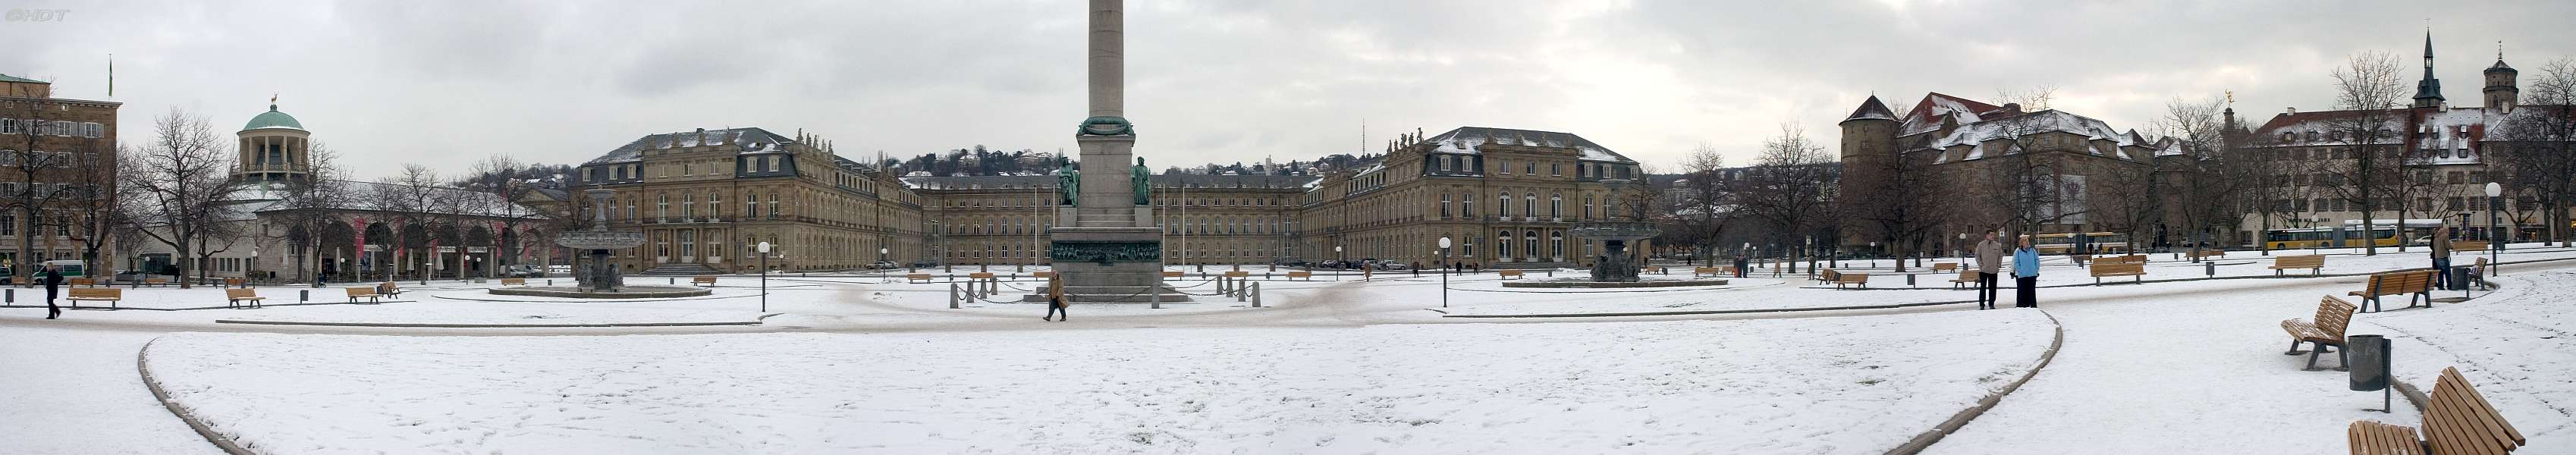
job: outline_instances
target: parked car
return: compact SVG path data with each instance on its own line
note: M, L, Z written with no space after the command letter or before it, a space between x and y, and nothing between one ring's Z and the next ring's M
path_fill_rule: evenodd
M556 273L569 274L572 270L570 265L549 265L545 267L548 273Z
M502 271L503 277L512 278L541 278L546 276L546 272L537 265L528 264L506 265Z
M923 260L921 261L916 261L910 264L910 267L915 268L933 268L938 267L941 265L935 261Z

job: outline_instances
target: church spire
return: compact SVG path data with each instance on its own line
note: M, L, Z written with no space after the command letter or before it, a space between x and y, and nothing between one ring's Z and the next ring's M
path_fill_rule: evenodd
M2413 108L2437 108L2441 106L2444 100L2442 95L2439 81L2434 74L2434 58L2431 35L2428 27L2425 36L2425 48L2423 56L2424 75L2418 85L2418 92L2414 97Z

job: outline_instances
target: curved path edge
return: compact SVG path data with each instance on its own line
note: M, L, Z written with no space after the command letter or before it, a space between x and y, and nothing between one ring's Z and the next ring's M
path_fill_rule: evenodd
M252 455L256 453L245 448L235 441L215 431L192 413L187 407L172 400L167 392L155 378L148 363L148 353L154 343L158 341L157 337L151 341L147 341L137 354L137 368L143 383L151 393L165 408L213 445L229 454L236 455Z
M2011 383L1981 399L1973 406L1962 410L1932 429L1916 436L1907 442L1885 453L1891 455L1914 455L1963 427L1976 418L1999 404L2003 397L2012 393L2049 365L2062 346L2064 333L2063 326L2052 315L2042 311L2051 321L2054 333L2052 342L2033 367Z
M584 328L607 327L683 327L706 326L747 326L762 325L762 320L744 321L683 322L625 323L571 324L466 324L444 323L380 323L358 322L315 322L217 319L214 323L225 324L277 325L353 327L438 328ZM762 319L778 314L762 315Z

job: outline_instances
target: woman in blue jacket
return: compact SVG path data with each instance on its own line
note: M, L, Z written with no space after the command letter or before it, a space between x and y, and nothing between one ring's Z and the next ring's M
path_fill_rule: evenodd
M2023 237L2019 242L2019 247L2013 254L2013 273L2016 277L2017 291L2017 300L2016 307L2036 308L2035 290L2036 280L2039 275L2039 257L2029 237Z

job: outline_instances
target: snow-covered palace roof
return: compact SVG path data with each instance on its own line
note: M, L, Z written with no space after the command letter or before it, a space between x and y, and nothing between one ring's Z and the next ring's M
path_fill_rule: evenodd
M728 144L739 146L742 153L752 153L784 151L787 145L795 143L795 139L775 134L760 128L701 129L694 132L679 132L646 135L583 164L597 164L636 161L641 159L643 150Z
M1488 143L1510 145L1574 148L1581 152L1580 160L1623 163L1637 162L1579 136L1569 133L1483 127L1460 127L1429 138L1427 142L1437 144L1436 152L1445 153L1478 154L1477 147Z

